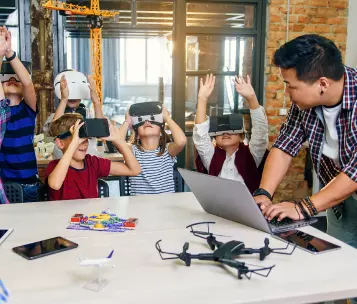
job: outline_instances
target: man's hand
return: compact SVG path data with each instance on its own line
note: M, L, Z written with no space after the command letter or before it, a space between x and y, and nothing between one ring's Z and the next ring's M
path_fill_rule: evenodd
M267 196L263 195L259 195L254 197L255 202L259 205L261 210L265 210L266 208L272 204L272 202Z
M93 78L92 75L88 75L88 79L90 92L91 99L94 104L100 104L100 101L99 96L97 91L96 82Z
M66 101L67 103L69 96L69 91L67 81L64 75L63 75L60 80L60 85L61 97L61 101Z
M88 139L86 138L80 138L79 135L79 130L84 124L84 122L80 122L82 121L78 119L75 124L70 129L70 131L72 135L72 140L71 144L75 145L77 147L83 142Z
M304 219L304 217L301 212L298 206L293 202L283 202L276 204L272 204L263 210L264 215L269 221L276 217L277 217L279 222L280 221L287 217L293 220L300 220Z
M201 77L200 82L200 87L198 95L198 102L202 101L207 102L207 101L211 94L214 88L215 80L215 76L212 75L214 74L208 74L207 73L205 82L203 84L203 80Z

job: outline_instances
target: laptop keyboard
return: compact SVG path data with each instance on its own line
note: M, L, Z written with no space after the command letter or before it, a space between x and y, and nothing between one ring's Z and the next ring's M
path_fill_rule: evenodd
M276 227L288 225L292 224L294 222L293 220L289 218L285 218L279 222L277 217L275 219L274 217L271 221L267 221L269 222L269 224L276 226Z

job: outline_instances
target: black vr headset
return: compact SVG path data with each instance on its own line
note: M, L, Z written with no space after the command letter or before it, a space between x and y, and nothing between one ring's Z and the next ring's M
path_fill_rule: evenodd
M137 130L141 126L147 121L158 126L162 127L164 124L162 109L162 102L142 102L131 105L129 112L134 130Z
M72 108L68 107L65 108L65 113L77 113L81 115L85 120L86 118L86 106L84 104L80 103L78 107L79 108L77 108L73 110Z
M244 133L244 125L243 116L240 114L229 114L231 115L226 115L216 116L210 117L210 122L209 135L212 136L217 136L225 134L223 133L236 134L240 134Z
M15 78L17 82L20 82L20 80L13 69L10 63L11 62L3 61L1 67L0 75L0 79L1 83L7 82L8 81L12 78ZM22 63L31 76L32 71L32 67L31 62L23 61L22 62Z

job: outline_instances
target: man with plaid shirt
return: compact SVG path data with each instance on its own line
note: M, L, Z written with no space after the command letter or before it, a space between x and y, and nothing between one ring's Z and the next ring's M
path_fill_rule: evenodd
M298 153L303 143L308 141L314 167L320 182L321 190L317 193L308 198L316 208L317 213L327 209L328 227L327 233L357 248L357 88L357 70L343 66L341 52L332 41L317 35L303 35L287 43L277 50L274 56L274 64L279 67L287 87L286 91L292 100L292 105L285 122L266 162L260 187L255 193L255 199L268 220L275 218L281 220L286 217L297 220L304 217L302 213L293 202L284 202L272 205L271 199L276 189L285 176L291 161Z

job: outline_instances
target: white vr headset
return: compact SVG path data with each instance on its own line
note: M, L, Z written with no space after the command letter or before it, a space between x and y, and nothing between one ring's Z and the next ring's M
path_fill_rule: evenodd
M150 123L155 124L159 126L163 126L164 122L162 110L162 106L161 102L144 102L140 103L137 103L130 106L129 113L130 117L131 117L133 128L136 129L138 128L146 122L144 121L149 121Z
M61 99L60 81L63 75L64 75L66 79L69 92L69 98L67 98L71 100L78 99L90 99L90 93L89 84L85 75L79 72L71 70L67 70L62 72L55 77L54 83L55 93L57 98Z

